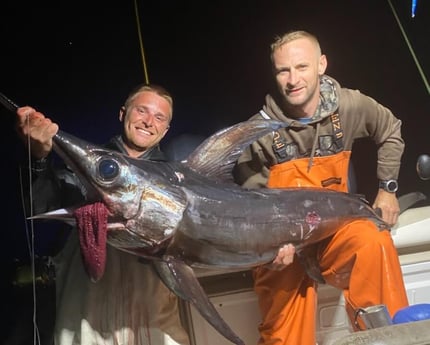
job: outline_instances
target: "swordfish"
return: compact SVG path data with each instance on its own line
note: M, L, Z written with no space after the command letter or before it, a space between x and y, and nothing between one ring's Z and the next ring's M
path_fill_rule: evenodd
M81 241L81 250L87 271L96 282L102 276L105 265L103 253L109 245L149 260L166 286L179 297L192 304L205 320L211 324L218 332L233 343L239 345L245 344L223 319L212 304L195 275L193 268L234 270L239 269L249 269L271 262L283 244L291 243L300 249L331 236L344 224L355 219L372 219L380 229L388 227L362 196L328 190L323 188L245 189L233 182L232 169L243 149L260 138L288 125L284 123L272 120L254 120L242 122L219 131L202 142L185 160L166 162L138 160L93 144L62 131L58 132L54 138L54 150L75 173L88 191L85 205L38 215L31 218L51 218L77 222ZM92 221L82 220L82 214L91 215Z

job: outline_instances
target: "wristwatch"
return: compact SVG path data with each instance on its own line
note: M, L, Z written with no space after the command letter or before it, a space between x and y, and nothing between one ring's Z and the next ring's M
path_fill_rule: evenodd
M379 181L379 188L380 188L390 193L395 193L398 189L398 184L397 180L393 179L389 179L391 180L383 180Z

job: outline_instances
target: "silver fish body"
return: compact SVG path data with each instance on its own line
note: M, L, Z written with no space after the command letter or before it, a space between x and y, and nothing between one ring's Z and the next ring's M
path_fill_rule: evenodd
M207 321L234 344L244 344L222 319L210 302L190 267L199 267L223 269L251 268L270 262L283 244L292 243L299 249L333 235L345 223L355 219L373 219L382 229L387 227L365 200L359 196L316 188L261 189L249 190L240 187L232 182L231 171L235 162L245 147L262 136L287 125L278 121L256 120L241 123L218 132L202 143L184 162L161 162L137 160L92 144L60 131L54 138L54 149L79 177L88 190L87 202L102 201L109 213L108 222L107 243L120 249L150 259L165 284L180 297L192 303ZM50 218L49 213L33 218Z

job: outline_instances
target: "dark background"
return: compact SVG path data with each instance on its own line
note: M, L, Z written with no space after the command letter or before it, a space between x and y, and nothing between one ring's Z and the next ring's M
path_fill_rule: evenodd
M400 177L399 195L418 190L429 194L430 184L419 180L415 171L415 162L420 153L430 153L428 128L430 123L430 99L425 77L430 76L430 52L427 47L430 28L430 1L418 0L415 19L411 17L411 0L323 0L298 0L160 1L137 1L137 10L132 0L102 1L37 2L8 0L2 2L0 10L0 91L20 105L31 105L46 114L59 124L61 129L93 142L102 144L118 130L118 111L131 88L145 80L144 61L150 81L165 86L174 96L174 121L164 143L183 133L207 136L221 128L246 119L260 109L265 95L272 83L269 60L269 46L275 36L291 29L306 29L316 34L328 59L328 74L336 78L343 86L358 89L391 109L403 122L403 134L406 145ZM26 240L26 222L21 211L19 167L26 153L21 143L14 134L14 116L3 110L0 115L3 121L1 143L3 200L2 213L1 261L6 268L3 281L8 282L14 278L14 258L24 262L30 257ZM353 157L357 178L358 191L372 201L377 189L375 145L364 139L355 145ZM54 237L52 231L36 223L34 231L35 250L38 255L49 255Z

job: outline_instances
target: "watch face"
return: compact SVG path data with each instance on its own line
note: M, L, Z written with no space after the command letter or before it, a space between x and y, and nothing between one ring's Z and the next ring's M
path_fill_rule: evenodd
M397 184L393 181L392 181L387 184L388 190L393 191L395 191L397 188Z
M389 192L396 192L398 188L398 184L396 180L390 180L386 182L386 190Z

